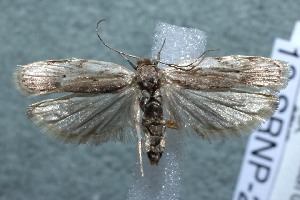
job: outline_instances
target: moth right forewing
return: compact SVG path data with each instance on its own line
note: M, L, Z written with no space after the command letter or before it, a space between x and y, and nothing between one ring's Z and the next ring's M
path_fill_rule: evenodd
M28 96L45 94L57 92L71 92L90 93L113 92L119 89L123 88L131 83L132 79L131 75L133 72L122 66L113 63L93 60L85 60L73 58L72 59L58 60L51 60L36 62L20 67L15 73L15 81L18 88L23 94Z
M185 88L200 90L203 89L222 89L235 88L260 90L270 92L276 92L285 87L288 81L289 69L288 64L284 62L263 57L245 56L240 56L213 57L208 57L204 59L199 63L192 60L184 61L178 64L183 70L170 67L168 67L162 70L167 83L172 84L176 84ZM197 66L189 71L189 67L184 67L194 62Z

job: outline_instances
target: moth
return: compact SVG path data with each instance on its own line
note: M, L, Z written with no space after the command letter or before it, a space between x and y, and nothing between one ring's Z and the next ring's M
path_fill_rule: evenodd
M133 137L137 139L139 148L139 157L143 147L152 165L157 165L164 151L166 132L170 129L175 129L200 136L204 140L212 140L216 138L251 133L260 126L262 122L271 117L279 105L277 93L287 85L289 72L288 63L263 57L237 55L221 57L204 57L203 53L198 59L186 60L176 64L163 63L160 59L160 54L163 44L155 59L142 58L119 51L107 45L99 34L98 27L103 20L99 20L96 29L97 35L104 46L118 53L127 60L134 70L130 70L117 64L108 62L73 58L61 60L49 60L31 63L20 67L15 73L15 81L19 90L26 96L32 96L66 92L71 94L55 99L49 99L28 106L28 117L47 133L68 143L99 145L110 140L123 142ZM158 67L159 62L168 66L164 68ZM129 58L136 59L136 64L132 63Z

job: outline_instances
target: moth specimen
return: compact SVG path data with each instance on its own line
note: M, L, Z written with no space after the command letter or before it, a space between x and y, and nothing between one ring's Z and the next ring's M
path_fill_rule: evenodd
M36 62L23 66L15 72L15 79L17 86L22 93L28 96L32 96L53 93L67 92L72 94L56 99L49 99L34 104L28 107L28 116L47 133L66 142L83 143L98 145L109 140L124 141L134 137L138 140L139 149L144 148L151 163L157 165L163 153L165 146L165 132L170 128L180 130L183 135L187 132L194 133L207 140L230 135L237 135L250 133L260 126L263 121L272 116L278 106L278 98L276 94L287 85L289 68L287 63L262 57L236 55L221 57L206 57L202 54L199 58L192 60L187 60L177 64L164 63L160 59L160 49L156 59L141 58L121 52L108 46L100 36L98 30L100 20L97 24L97 35L103 44L110 49L120 54L134 68L134 72L122 66L109 62L71 58L62 60L51 60ZM165 64L167 68L158 68L159 63ZM129 58L137 60L136 65L132 63Z

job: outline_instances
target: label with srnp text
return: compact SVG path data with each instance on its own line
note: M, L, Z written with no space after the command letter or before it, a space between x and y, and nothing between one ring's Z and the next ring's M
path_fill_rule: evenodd
M291 42L280 39L276 39L273 48L271 57L274 59L285 61L290 64L290 80L288 86L279 93L279 101L280 103L277 111L267 122L263 124L261 128L250 136L244 158L241 168L239 177L233 197L233 200L275 200L271 196L285 150L286 143L291 129L291 125L298 89L300 77L300 60L299 56L300 48L294 45ZM278 200L283 200L287 198L278 198ZM299 165L300 163L300 155L299 157Z

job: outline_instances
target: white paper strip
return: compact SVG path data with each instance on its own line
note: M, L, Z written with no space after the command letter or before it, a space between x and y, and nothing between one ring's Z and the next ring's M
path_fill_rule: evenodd
M144 156L143 162L144 170L144 177L142 177L138 166L134 177L134 181L128 193L128 200L175 200L180 199L181 184L180 181L183 168L185 148L186 148L185 139L182 134L175 130L168 129L166 139L166 147L158 166L151 166L147 156ZM206 37L205 33L197 29L186 28L159 22L156 27L153 49L152 50L152 57L155 58L165 39L166 41L161 53L161 60L168 63L176 63L182 60L196 58L204 52L206 41Z

